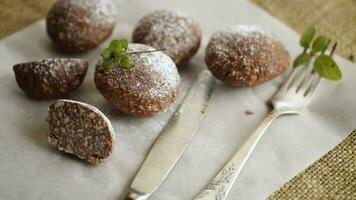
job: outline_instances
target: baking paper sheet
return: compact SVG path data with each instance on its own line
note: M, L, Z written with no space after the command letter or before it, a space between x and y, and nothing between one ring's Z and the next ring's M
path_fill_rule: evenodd
M75 56L90 59L90 69L81 87L68 98L93 104L105 113L112 121L117 136L116 147L111 157L104 164L92 165L58 151L48 144L46 136L47 126L46 120L48 105L54 101L40 101L29 98L19 89L15 81L12 66L17 63L51 57L69 57L55 52L46 34L43 20L36 22L27 28L0 41L0 153L0 199L15 199L38 200L42 199L63 200L75 199L98 200L117 200L126 190L153 142L187 91L199 71L205 67L203 60L206 43L213 32L234 24L257 24L277 35L283 42L294 58L301 50L298 45L299 35L264 11L248 1L227 0L223 1L209 0L200 1L194 0L126 0L117 2L119 13L117 26L111 38L131 38L131 33L139 18L151 11L164 8L179 10L188 14L200 22L203 30L203 42L199 52L188 64L179 69L183 81L178 99L167 111L154 118L134 118L115 111L96 89L93 80L93 70L100 51L107 43L90 52ZM355 92L356 78L356 66L336 55L336 59L345 74L343 80L339 82L324 81L309 108L300 115L280 117L273 123L254 151L229 195L229 199L250 200L263 199L342 140L355 126L356 117ZM247 88L232 88L219 83L212 96L206 116L191 144L171 173L151 199L156 200L188 200L194 197L239 148L249 135L269 111L268 101L287 74L261 85ZM253 111L254 115L245 115L246 110Z

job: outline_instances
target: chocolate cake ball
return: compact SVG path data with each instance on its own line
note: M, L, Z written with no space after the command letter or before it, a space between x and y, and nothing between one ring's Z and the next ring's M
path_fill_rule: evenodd
M86 74L88 66L88 61L81 59L59 58L51 58L49 59L45 59L38 61L29 62L18 64L16 64L13 68L15 75L16 80L19 86L25 93L34 98L41 99L47 99L58 98L63 97L67 95L72 91L79 87L83 80Z
M251 86L265 82L286 71L290 59L289 54L282 43L271 34L256 26L239 25L231 27L226 30L217 32L211 38L206 49L205 61L209 69L216 78L229 85L234 86Z
M94 164L104 161L112 152L114 144L114 139L115 137L113 128L107 117L99 110L93 106L82 102L61 99L57 101L49 107L49 113L48 120L49 124L48 139L49 143L64 152L75 155L80 158Z
M115 25L116 21L116 9L113 0L59 0L52 7L47 16L47 30L48 34L54 43L56 47L65 52L72 53L77 53L86 51L95 47L101 43L110 36Z
M101 93L114 107L123 112L137 116L147 117L152 116L162 111L170 105L176 98L180 81L179 75L175 65L171 58L164 53L159 51L158 52L134 54L130 55L133 63L133 69L125 69L119 66L116 66L111 69L104 69L101 61L97 64L95 74L95 83L97 88ZM130 44L128 48L128 52L132 52L154 50L152 47L142 44Z
M167 10L161 10L149 14L145 16L140 20L133 33L133 42L146 44L159 49L166 49L165 53L169 55L177 65L181 65L190 59L197 51L200 45L202 35L201 30L198 23L189 17L184 14Z

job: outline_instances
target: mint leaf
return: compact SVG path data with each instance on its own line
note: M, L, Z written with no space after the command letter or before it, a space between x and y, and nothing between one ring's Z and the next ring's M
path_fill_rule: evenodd
M129 43L127 39L118 39L120 40L115 40L111 41L108 48L104 49L101 53L102 59L103 57L103 62L102 64L103 68L108 70L113 68L116 67L120 67L124 69L130 69L134 66L131 57L132 54L137 54L148 53L166 50L164 49L156 49L152 50L127 52L129 45Z
M122 49L127 50L128 46L128 44L129 44L127 39L123 39L119 40L119 41L121 45Z
M124 55L121 60L121 64L120 62L121 66L122 66L127 69L131 69L133 66L133 64L130 56L128 55Z
M105 49L101 52L101 54L102 58L105 59L111 59L113 55L113 54L112 50L111 50L107 48Z
M325 55L321 55L319 56L318 56L314 63L314 71L318 73L320 76L330 80L338 80L342 79L342 74L339 68L339 67L332 58L331 56Z
M105 70L108 70L113 68L115 64L115 63L110 60L104 60L102 65Z
M120 53L124 52L124 50L122 46L122 44L120 40L114 40L110 43L108 48L114 52L116 53Z
M329 39L326 37L322 35L318 37L314 40L312 47L312 51L315 52L325 51L328 46L329 42Z
M307 30L303 32L300 40L300 45L305 48L309 48L310 44L314 37L316 30L314 26L310 26Z
M306 53L301 53L303 54L298 55L295 59L293 63L293 67L296 68L296 67L304 65L308 63L310 59L310 55Z

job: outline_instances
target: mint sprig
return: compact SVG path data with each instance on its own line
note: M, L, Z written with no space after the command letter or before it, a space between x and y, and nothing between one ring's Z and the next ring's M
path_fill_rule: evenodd
M331 41L330 39L323 35L318 36L315 40L313 40L316 32L315 26L311 26L304 32L302 34L300 41L300 45L304 48L303 52L294 59L293 63L293 67L303 66L309 64L312 58L316 57L313 64L313 71L317 73L322 77L331 80L338 80L342 79L342 73L339 67L332 57L337 45L337 42L335 42L329 55L325 55L325 52L328 48Z
M132 54L147 53L166 50L164 49L159 49L144 51L132 52L128 52L128 48L129 44L127 39L118 39L120 40L115 40L111 41L108 47L104 49L101 53L101 56L103 60L103 67L105 70L109 70L115 67L121 67L121 68L130 70L134 67L133 60L132 62L131 56Z
M309 48L310 44L312 41L316 32L316 30L314 26L310 26L309 28L305 30L302 34L302 36L300 40L300 45L305 48Z

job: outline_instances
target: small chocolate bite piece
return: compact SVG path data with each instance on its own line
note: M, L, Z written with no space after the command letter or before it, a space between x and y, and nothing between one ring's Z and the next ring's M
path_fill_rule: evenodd
M166 49L165 51L173 60L178 66L183 64L189 60L197 51L200 45L202 34L199 24L194 20L188 16L184 14L168 10L159 10L161 11L156 11L145 16L140 20L133 33L133 42L146 44L158 49Z
M172 59L162 52L158 51L156 52L132 54L130 55L133 65L132 69L125 69L119 66L115 66L111 69L104 69L102 61L99 61L96 67L95 76L95 83L97 88L104 97L117 109L121 111L135 116L148 117L155 115L169 106L176 98L180 82L178 71ZM155 49L151 47L143 44L129 44L127 52L149 51Z
M73 53L79 53L96 47L111 35L116 22L116 18L117 12L113 0L61 0L56 2L50 10L47 16L47 32L57 48L58 48L64 52Z
M88 62L82 59L60 58L50 58L38 61L28 62L14 65L13 69L14 71L16 80L19 86L25 93L34 98L41 99L50 99L63 97L67 95L72 91L79 87L83 80L86 74L88 66Z
M271 79L287 70L290 58L288 52L285 48L284 45L271 34L256 26L239 25L233 26L224 31L215 32L210 40L206 49L205 61L209 69L215 77L228 85L235 86L252 86L262 83Z
M64 152L74 155L91 163L96 164L104 161L113 152L114 140L115 137L112 125L107 117L99 110L93 106L82 102L61 99L57 101L49 107L49 115L48 120L49 124L48 139L49 143Z

